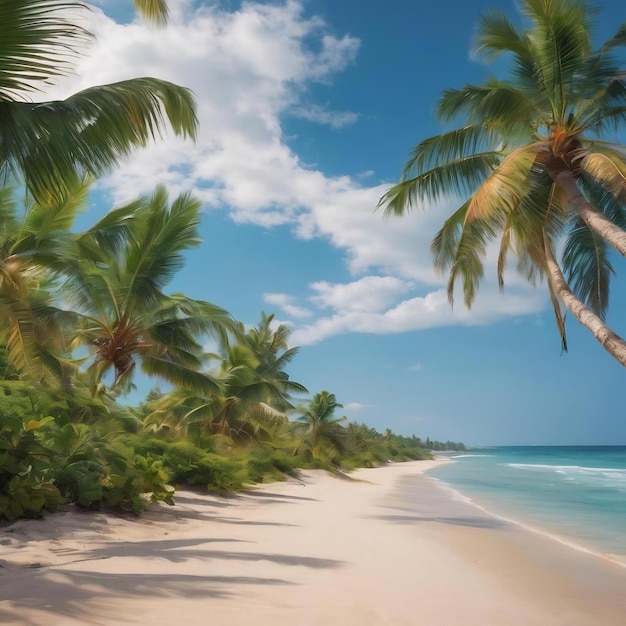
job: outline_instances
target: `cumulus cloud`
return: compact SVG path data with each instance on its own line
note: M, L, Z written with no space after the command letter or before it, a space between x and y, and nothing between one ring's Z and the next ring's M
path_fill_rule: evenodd
M312 314L310 310L294 305L296 299L292 296L279 293L265 293L263 296L265 302L276 306L292 317L299 318L310 316Z
M330 316L318 318L314 323L299 327L292 333L292 340L297 345L313 344L334 335L349 332L358 332L374 334L398 333L454 325L474 326L496 322L507 317L527 315L541 310L544 305L543 297L538 293L524 291L517 293L511 292L504 298L495 290L486 290L478 299L471 311L461 306L453 308L449 305L445 290L440 289L421 296L410 298L382 312L375 312L364 310L340 310Z
M330 307L340 311L361 311L376 312L384 310L391 303L397 299L398 295L410 290L411 284L398 278L390 276L367 276L359 280L346 284L331 284L326 281L314 282L311 287L318 295L313 296L309 299L322 308Z
M87 16L98 43L78 63L76 75L58 84L49 95L60 98L89 86L140 76L153 76L192 88L198 101L199 133L195 144L169 136L133 156L99 184L119 202L153 190L155 183L166 183L172 194L192 189L209 210L227 210L233 220L267 227L290 225L296 238L324 238L345 254L345 263L355 279L340 285L321 275L299 301L293 294L266 293L265 300L287 314L296 346L316 342L342 332L395 333L447 325L487 324L507 317L534 313L544 308L543 298L517 283L502 297L493 283L483 287L472 311L448 305L440 277L433 272L429 243L444 219L459 203L454 197L403 219L385 219L374 209L388 184L366 185L364 176L331 175L304 163L285 138L281 121L293 115L336 128L359 121L358 112L337 112L328 104L311 102L310 85L331 82L356 60L360 44L358 38L336 32L321 18L307 14L304 0L244 3L230 11L223 2L200 4L191 0L170 0L172 19L165 30L135 20L121 25L97 9ZM103 9L120 6L116 0L102 2ZM309 315L316 317L310 323L301 323ZM496 256L490 255L488 274Z

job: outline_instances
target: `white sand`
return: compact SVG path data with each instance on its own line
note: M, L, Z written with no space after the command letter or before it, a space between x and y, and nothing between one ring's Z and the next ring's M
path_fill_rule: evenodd
M324 626L431 625L558 626L623 625L626 612L626 570L489 516L469 505L457 502L432 479L417 476L438 461L424 461L355 472L352 480L338 479L323 472L303 472L304 485L293 481L264 485L250 493L228 498L179 492L176 507L158 506L138 520L69 510L40 521L22 521L0 529L0 622L3 626L246 625Z

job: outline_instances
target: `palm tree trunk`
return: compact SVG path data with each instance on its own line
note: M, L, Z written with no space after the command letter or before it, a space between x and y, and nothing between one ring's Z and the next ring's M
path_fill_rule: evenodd
M553 175L553 179L562 189L565 193L570 207L574 211L582 218L592 231L596 233L608 243L623 256L626 256L626 232L615 224L601 213L598 209L588 202L577 186L575 177L570 169L563 169Z
M626 367L626 341L610 329L604 321L575 296L564 277L549 244L545 248L548 277L560 299L582 325L586 327L602 345L622 366Z

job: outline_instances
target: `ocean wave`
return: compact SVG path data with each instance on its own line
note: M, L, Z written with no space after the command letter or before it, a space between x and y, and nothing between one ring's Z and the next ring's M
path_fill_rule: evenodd
M524 464L512 463L508 463L507 466L512 468L536 472L549 472L561 476L563 480L569 483L576 484L583 486L604 488L626 493L626 468L586 467L587 466L566 465Z
M626 468L613 468L591 467L572 465L558 465L536 464L506 463L508 467L523 469L543 469L552 470L558 472L565 472L569 471L589 473L601 473L622 474L626 477Z
M460 455L451 456L447 458L458 458L477 457L491 457L495 455L485 454L458 454Z

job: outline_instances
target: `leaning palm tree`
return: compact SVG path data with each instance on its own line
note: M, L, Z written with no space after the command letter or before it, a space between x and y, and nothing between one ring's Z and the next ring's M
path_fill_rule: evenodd
M197 123L193 98L190 91L166 81L150 78L140 78L89 88L61 101L30 101L30 94L44 90L46 85L71 71L72 61L92 36L71 19L79 12L85 10L85 3L73 0L0 0L0 177L24 178L28 189L37 200L46 201L51 195L64 196L87 174L98 177L135 149L155 138L165 129L167 121L177 135L194 137ZM158 0L138 0L137 5L155 19L166 4Z
M436 111L443 122L460 117L463 127L419 142L406 166L401 181L380 198L387 214L401 215L425 202L455 196L463 199L460 208L447 219L431 246L437 270L448 274L448 297L452 303L457 280L462 281L465 304L470 307L484 272L483 261L488 243L499 238L498 280L502 289L508 252L513 252L519 258L518 269L531 281L545 276L565 350L567 346L561 302L590 330L610 354L626 367L626 343L604 323L613 271L608 246L626 256L626 148L602 139L605 133L626 121L626 71L622 53L626 42L626 25L620 27L615 36L595 50L592 43L591 9L584 0L522 0L521 7L531 29L520 30L504 15L496 11L483 15L477 40L477 53L489 62L506 53L511 57L509 81L490 78L486 83L443 92ZM565 251L562 263L557 262L556 249L565 237Z
M67 305L82 316L82 327L75 337L73 348L86 344L94 353L89 369L95 386L102 383L107 372L113 372L112 388L122 391L128 391L138 362L146 374L159 377L177 385L213 391L215 384L201 372L203 361L201 339L207 335L222 337L237 326L226 311L210 303L192 299L180 294L167 294L163 291L177 270L184 265L184 251L200 243L197 231L200 219L200 203L187 194L182 194L169 205L166 191L159 187L153 195L116 211L117 215L132 214L128 236L119 238L117 248L111 245L106 261L101 253L100 237L80 238L82 254L68 275L65 285Z

